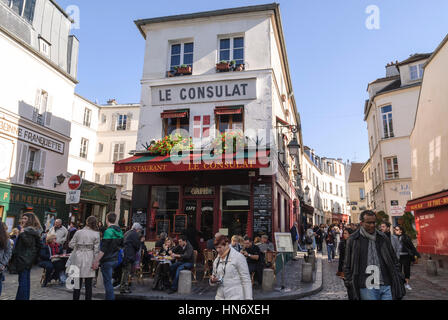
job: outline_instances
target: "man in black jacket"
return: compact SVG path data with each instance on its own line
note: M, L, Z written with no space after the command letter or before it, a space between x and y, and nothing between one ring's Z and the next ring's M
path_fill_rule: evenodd
M391 233L390 231L391 223L390 223L386 221L387 222L382 222L380 226L380 230L386 235L387 235L390 240L391 240Z
M344 282L348 290L352 291L352 300L399 300L403 298L406 293L404 286L404 279L400 271L400 265L389 239L386 235L375 228L376 218L374 211L365 211L360 214L361 228L353 233L347 241L345 254L344 269Z
M124 253L123 262L122 275L120 289L120 293L131 293L131 290L129 288L129 276L132 270L132 267L136 260L137 254L141 248L140 233L143 228L139 223L134 223L131 229L124 236Z
M168 293L171 294L177 292L178 287L178 283L180 272L185 269L189 270L193 267L194 259L194 250L191 244L187 240L186 234L179 237L179 246L181 250L179 254L173 253L172 252L171 257L176 259L177 262L170 266L170 273L173 280L172 286Z

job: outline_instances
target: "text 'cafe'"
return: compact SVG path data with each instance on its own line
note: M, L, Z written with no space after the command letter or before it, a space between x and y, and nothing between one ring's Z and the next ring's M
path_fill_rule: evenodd
M230 235L248 235L252 237L266 234L273 238L273 231L279 228L278 221L275 217L273 202L276 183L275 175L268 175L260 174L260 169L270 167L269 151L257 152L255 157L245 150L243 158L238 158L236 153L233 159L225 159L217 163L194 159L198 155L190 154L190 161L184 161L180 164L175 164L169 156L156 156L145 153L137 154L133 157L115 163L115 173L134 173L132 222L138 222L144 226L148 240L155 240L157 235L164 231L174 238L185 232L191 234L196 231L197 246L202 247L206 244L199 239L207 240L213 237L216 232L221 231Z

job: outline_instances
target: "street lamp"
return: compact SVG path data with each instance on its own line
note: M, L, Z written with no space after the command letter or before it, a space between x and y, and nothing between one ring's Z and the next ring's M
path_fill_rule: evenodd
M297 140L296 136L294 136L293 140L289 143L288 148L290 155L294 157L298 157L299 153L300 145Z
M57 185L61 185L65 180L66 177L62 174L60 174L60 175L56 177L57 181L57 183L54 183L54 187L55 189Z

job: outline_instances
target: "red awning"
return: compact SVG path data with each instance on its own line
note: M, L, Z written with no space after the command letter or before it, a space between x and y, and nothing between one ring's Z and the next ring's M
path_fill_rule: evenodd
M188 116L188 112L187 111L181 112L177 111L173 112L171 111L167 111L169 112L164 112L161 114L161 118L164 119L181 118L185 118Z
M215 114L218 115L229 115L238 114L242 114L243 109L241 108L218 108L216 109L215 110Z

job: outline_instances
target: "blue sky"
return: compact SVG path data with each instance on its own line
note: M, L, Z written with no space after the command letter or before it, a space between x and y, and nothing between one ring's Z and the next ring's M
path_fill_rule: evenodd
M295 97L301 117L304 142L322 156L347 159L360 162L368 160L368 143L366 126L363 120L364 101L368 98L366 90L368 83L385 75L385 65L392 61L406 59L412 53L432 52L448 33L448 0L279 0ZM144 41L133 21L139 19L268 3L273 1L243 1L231 0L221 1L199 0L182 1L178 0L155 1L143 0L111 1L101 0L57 0L61 7L66 8L70 5L77 5L80 10L80 29L72 31L80 41L77 93L103 105L110 98L116 98L119 103L140 102L140 79L142 74L144 51ZM365 12L368 5L376 5L380 10L380 30L368 30L364 23L369 15Z

